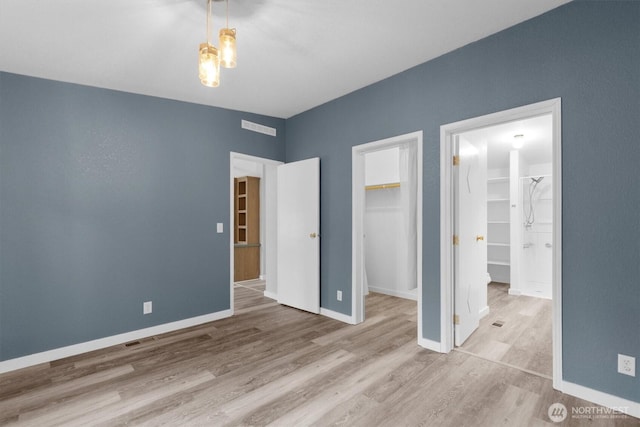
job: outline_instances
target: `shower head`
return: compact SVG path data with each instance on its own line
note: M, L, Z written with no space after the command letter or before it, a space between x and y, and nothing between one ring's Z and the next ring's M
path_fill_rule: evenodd
M537 184L541 182L544 178L545 177L541 176L537 178L531 177L531 180Z

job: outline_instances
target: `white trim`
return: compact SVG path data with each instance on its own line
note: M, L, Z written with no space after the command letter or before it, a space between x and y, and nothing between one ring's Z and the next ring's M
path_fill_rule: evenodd
M488 306L486 306L480 310L479 315L480 319L484 318L486 316L490 313L490 307Z
M518 296L522 295L522 291L519 289L514 289L510 288L508 291L508 294L514 296Z
M418 345L429 350L442 353L441 343L436 341L430 340L425 338L419 337L418 340Z
M407 299L417 301L417 291L418 290L414 291L392 290L392 289L381 288L369 286L369 291L387 295Z
M328 309L320 307L320 312L319 314L339 321L350 324L354 325L356 324L355 317L347 315Z
M277 166L283 164L283 162L235 152L230 152L229 175L229 184L230 188L229 195L229 258L230 262L229 267L230 293L230 309L233 315L234 307L234 228L235 224L234 205L234 161L236 159L258 163L264 166ZM265 245L266 255L266 264L276 269L275 259L277 251L276 243L267 241L267 245ZM277 280L277 271L271 272L267 270L267 275L272 279ZM267 226L275 227L275 218L272 224L267 224ZM268 278L261 275L260 278L266 280Z
M539 293L534 291L528 290L524 289L526 290L514 290L514 292L509 291L508 293L511 295L516 296L523 296L543 299L552 300L552 295L549 294L545 292L546 293Z
M552 299L552 320L553 384L555 389L562 391L562 217L562 138L561 115L561 99L557 98L550 101L548 108L552 115L553 137L552 135L553 165L553 241L554 255L552 271L553 276Z
M562 392L584 400L609 408L627 408L626 414L640 419L640 403L632 401L616 396L579 385L565 381L562 381Z
M451 243L453 234L453 201L451 191L453 187L453 174L451 168L451 160L454 154L451 133L446 131L445 127L441 126L440 133L440 244L441 298L440 303L441 323L440 332L441 352L447 353L453 349L453 291L453 247Z
M230 317L232 313L230 309L217 312L172 322L147 328L111 336L90 341L54 349L0 362L0 374L11 371L49 362L60 359L121 344L186 328Z
M553 298L552 305L553 327L553 388L562 391L562 282L562 240L562 214L561 209L562 203L561 190L562 186L561 131L561 98L556 98L545 101L441 126L440 131L440 212L441 224L440 228L441 282L441 345L443 353L449 352L453 347L453 266L454 262L452 241L453 231L452 183L453 171L452 163L453 149L452 139L454 135L472 130L546 114L552 114L553 142L553 197L554 205L553 244L554 251L553 268Z
M277 301L277 294L272 292L267 291L265 290L263 294L266 297Z

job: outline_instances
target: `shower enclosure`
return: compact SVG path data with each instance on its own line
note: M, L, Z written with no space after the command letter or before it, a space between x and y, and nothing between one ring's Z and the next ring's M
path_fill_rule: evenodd
M552 299L553 247L553 181L551 163L541 163L529 164L519 151L514 150L509 153L508 167L488 170L487 211L488 228L487 257L487 269L491 281L509 283L509 294L533 296Z
M551 298L552 292L552 234L553 202L552 197L553 179L550 175L520 177L519 194L519 200L522 207L520 259L520 279L519 288L522 294Z

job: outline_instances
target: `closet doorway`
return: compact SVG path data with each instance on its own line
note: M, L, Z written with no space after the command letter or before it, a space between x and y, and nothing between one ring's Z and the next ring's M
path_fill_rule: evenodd
M365 297L369 289L379 293L415 300L421 307L422 260L422 132L420 131L352 147L352 194L353 198L352 215L352 311L351 324L365 321ZM421 322L418 318L419 337L421 333Z

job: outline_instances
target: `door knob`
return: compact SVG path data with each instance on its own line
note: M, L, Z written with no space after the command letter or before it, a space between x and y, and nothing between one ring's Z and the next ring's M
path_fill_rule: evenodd
M476 236L476 241L484 240L484 236L480 235Z
M312 233L308 236L313 239L317 237L317 233L313 232L315 233Z

